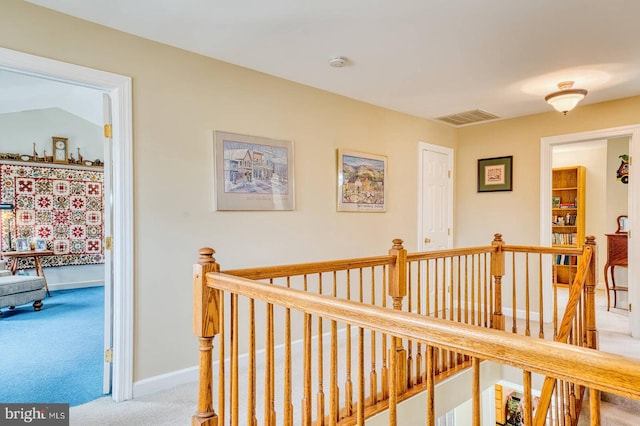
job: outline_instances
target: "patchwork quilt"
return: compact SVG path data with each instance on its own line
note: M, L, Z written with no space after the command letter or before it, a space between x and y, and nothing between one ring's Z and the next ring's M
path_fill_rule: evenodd
M0 164L0 202L14 204L14 217L4 217L2 237L0 242L4 251L8 245L8 220L13 221L11 238L46 239L48 249L53 250L54 255L41 257L42 266L80 265L104 263L103 240L103 182L104 172L100 170L86 170L58 167L46 167L26 165ZM21 259L18 268L32 267L32 258Z

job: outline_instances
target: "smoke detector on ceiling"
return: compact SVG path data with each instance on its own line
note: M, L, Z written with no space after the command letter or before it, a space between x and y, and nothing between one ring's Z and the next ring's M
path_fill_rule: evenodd
M337 56L339 57L334 57L329 59L329 65L332 67L338 68L346 66L348 62L347 58L343 56Z

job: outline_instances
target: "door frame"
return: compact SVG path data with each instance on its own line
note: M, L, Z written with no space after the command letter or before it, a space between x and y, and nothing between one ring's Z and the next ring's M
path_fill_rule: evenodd
M100 90L108 93L112 99L113 145L112 203L115 207L112 219L114 244L112 252L113 286L112 317L104 319L113 323L112 399L117 402L131 399L133 395L133 220L132 93L130 77L54 60L0 47L0 69L20 73Z
M454 196L453 192L454 176L454 149L444 146L436 145L421 141L418 144L418 203L417 250L422 252L422 241L424 237L423 220L423 204L424 196L423 179L424 167L422 155L423 151L431 151L446 155L448 158L448 165L451 175L448 185L448 204L449 214L447 220L448 227L451 231L448 236L447 244L449 248L453 247L453 236L454 232L453 223L453 200Z
M541 138L540 147L540 246L550 246L551 240L551 199L552 151L554 146L601 139L609 139L621 137L629 137L629 153L631 160L635 157L640 159L640 124L625 126ZM640 184L633 179L632 164L630 160L630 175L628 191L628 213L630 230L633 230L633 225L640 216L640 193L636 194L640 189ZM640 315L636 315L630 310L629 317L630 328L632 337L640 338ZM632 239L630 233L628 247L628 256L635 259L640 253L640 238ZM550 312L551 302L551 280L547 279L544 283L544 308L546 312ZM629 282L634 282L636 277L640 277L640 263L629 262L628 277ZM640 290L629 287L629 302L640 307ZM551 263L544 264L544 277L551 277ZM605 241L597 241L598 246L603 249Z

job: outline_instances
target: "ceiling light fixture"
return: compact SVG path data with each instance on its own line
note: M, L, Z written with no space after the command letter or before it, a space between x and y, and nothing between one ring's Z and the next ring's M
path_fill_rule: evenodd
M329 59L329 65L332 67L338 68L343 67L348 64L348 60L346 57L342 56L337 56L339 57L334 57Z
M567 112L572 110L577 104L580 101L588 94L587 90L583 89L572 89L574 81L565 81L557 84L560 90L550 94L545 97L545 101L555 108L558 111L566 115Z

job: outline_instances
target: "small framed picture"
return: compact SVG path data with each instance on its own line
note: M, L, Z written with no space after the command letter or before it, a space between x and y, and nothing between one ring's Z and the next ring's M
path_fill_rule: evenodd
M552 208L560 208L561 198L559 197L552 197Z
M62 163L66 164L68 161L68 138L56 137L52 137L52 147L53 151L52 157L53 163Z
M22 252L29 251L31 250L30 243L28 238L17 238L16 241L16 250Z
M46 239L35 239L35 250L38 251L43 251L47 250L47 243Z
M478 160L478 192L512 191L512 156L506 156L504 157L500 157L481 159Z

